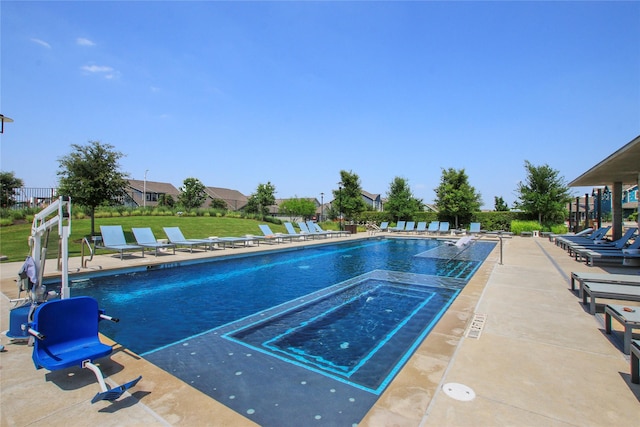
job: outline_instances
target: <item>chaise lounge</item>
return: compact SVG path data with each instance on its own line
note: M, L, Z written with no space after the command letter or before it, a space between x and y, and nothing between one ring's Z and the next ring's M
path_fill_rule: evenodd
M131 244L127 243L122 226L116 225L118 226L100 226L102 239L101 244L96 244L96 248L120 252L120 259L122 260L125 251L133 251L140 250L143 258L144 256L144 247L136 244Z

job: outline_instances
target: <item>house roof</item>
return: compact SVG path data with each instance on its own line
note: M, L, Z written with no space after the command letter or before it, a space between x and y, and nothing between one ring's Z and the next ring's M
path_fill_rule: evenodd
M146 183L142 180L128 180L129 186L140 193L144 192L146 186L146 193L152 193L176 195L180 193L176 187L169 183L150 181L146 181Z
M640 171L640 135L597 164L569 183L570 187L605 185L610 185L616 182L622 182L622 184L632 185L638 183Z

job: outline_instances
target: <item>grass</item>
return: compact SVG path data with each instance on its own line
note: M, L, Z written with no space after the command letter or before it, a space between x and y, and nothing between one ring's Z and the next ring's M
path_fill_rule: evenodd
M223 237L228 236L240 236L248 234L262 235L258 225L265 222L249 219L222 217L193 217L161 216L133 216L131 217L97 218L95 222L96 232L99 232L99 225L122 225L128 242L136 242L130 228L141 227L150 227L157 239L167 238L162 227L179 226L186 238L205 238L211 236ZM25 223L0 227L0 254L9 257L5 262L22 262L29 253L28 238L31 234L31 223ZM81 245L83 237L90 235L90 218L84 219L73 219L71 223L71 233L68 251L70 257L81 255ZM56 226L51 232L48 245L47 258L56 258L58 251L58 231ZM268 225L274 233L280 232L286 233L285 226L271 223ZM329 225L328 229L334 228Z

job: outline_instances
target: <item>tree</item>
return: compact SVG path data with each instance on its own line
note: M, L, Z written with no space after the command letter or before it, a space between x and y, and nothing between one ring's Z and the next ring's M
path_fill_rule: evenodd
M178 202L185 210L197 209L204 203L207 197L204 184L197 178L190 177L183 180L183 185L180 189L180 193L178 197Z
M559 176L559 172L546 164L542 166L535 166L528 161L525 161L525 167L527 174L526 182L519 182L516 190L519 198L517 202L517 206L524 211L532 215L536 216L541 225L552 225L558 223L563 222L567 215L566 207L571 199L570 192L563 177Z
M158 206L161 206L172 207L176 204L171 194L160 194L158 198Z
M473 213L479 211L482 202L480 193L476 192L475 188L469 184L467 176L464 169L457 170L450 168L446 170L443 168L440 185L435 189L436 195L436 205L441 215L450 218L455 218L455 227L458 228L461 220L464 224L469 222Z
M24 185L22 179L16 178L13 171L11 172L0 172L0 207L5 208L12 207L15 203L16 190Z
M245 211L259 214L263 219L269 212L269 206L275 205L275 186L268 182L265 184L259 184L254 194L250 195Z
M340 170L341 179L338 190L333 190L334 201L338 203L337 209L338 215L342 212L347 220L352 220L362 212L366 210L367 206L362 197L362 192L359 176L351 171Z
M500 212L508 211L509 210L507 205L504 200L501 196L494 196L494 210Z
M387 201L385 204L385 211L397 220L404 219L411 219L414 214L422 208L422 200L415 198L412 193L408 184L408 180L399 177L395 177L389 188L387 195Z
M282 202L279 208L279 213L287 215L291 217L291 218L300 217L304 219L312 217L315 213L317 208L315 203L309 199L293 197Z
M59 187L57 192L61 195L70 196L73 202L85 207L89 213L91 220L91 234L95 234L95 208L100 205L112 205L121 203L125 196L128 183L127 179L128 175L120 170L119 161L124 155L116 150L109 144L104 144L99 141L89 141L89 145L83 146L75 144L71 144L72 152L58 160L59 164L59 169L57 173L59 177Z
M226 202L222 199L218 198L213 198L210 203L210 207L214 209L227 210L228 206Z

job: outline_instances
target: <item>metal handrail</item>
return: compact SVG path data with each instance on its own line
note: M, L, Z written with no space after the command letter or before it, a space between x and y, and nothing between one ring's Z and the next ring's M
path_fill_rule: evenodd
M81 247L81 264L83 268L86 268L86 264L91 261L92 261L94 253L94 249L89 241L86 236L83 239ZM88 258L85 262L85 247L86 245L89 250L90 254L89 260Z

